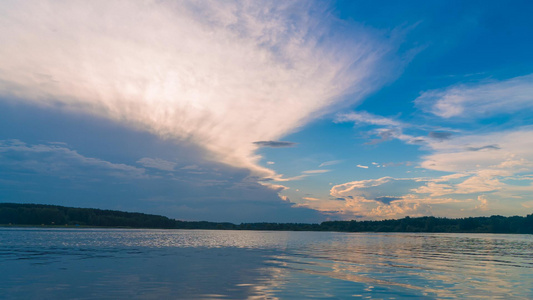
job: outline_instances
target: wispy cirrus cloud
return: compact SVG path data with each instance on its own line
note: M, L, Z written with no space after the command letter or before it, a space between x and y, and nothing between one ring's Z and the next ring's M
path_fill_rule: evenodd
M336 118L336 122L353 122L357 124L366 124L383 126L398 127L403 127L408 125L402 122L389 118L376 115L363 111L359 112L353 112L341 114L338 114Z
M257 141L275 141L318 116L345 102L344 94L358 95L350 102L356 102L391 77L380 71L392 60L385 59L395 48L390 42L364 27L336 20L321 3L294 1L268 1L259 3L235 1L181 1L177 2L145 1L30 1L1 1L0 52L0 96L36 104L101 116L162 137L199 145L208 151L207 159L251 170L261 176L273 176L273 171L258 165Z
M486 117L502 113L510 113L525 110L529 110L533 109L533 74L517 77L501 81L494 81L469 85L461 84L442 89L427 91L422 93L414 102L423 109L436 115L443 118L462 117L475 118Z
M324 169L321 169L317 170L308 170L301 172L304 174L320 174L330 172L330 170Z
M357 125L364 126L371 126L375 128L367 132L372 136L377 136L377 139L372 139L365 144L373 145L394 139L398 139L412 144L426 141L424 137L418 137L410 135L404 133L405 128L419 127L421 128L427 126L421 126L413 124L404 123L393 118L380 116L363 111L361 112L353 112L342 114L338 114L336 117L335 122L353 122Z
M322 163L317 167L322 167L334 165L338 164L342 162L342 160L333 160L331 161L327 161Z
M285 177L281 174L269 179L274 181L283 182L301 180L305 178L310 176L317 175L330 172L332 170L323 169L319 169L317 170L308 170L302 171L300 175L289 177Z

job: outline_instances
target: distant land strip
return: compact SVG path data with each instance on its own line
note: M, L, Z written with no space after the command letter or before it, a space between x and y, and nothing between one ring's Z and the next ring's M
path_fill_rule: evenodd
M65 227L110 227L133 228L170 229L202 229L225 230L261 230L284 231L326 231L349 232L429 232L452 233L498 233L533 234L533 213L525 217L517 216L506 217L502 216L457 218L453 219L428 216L424 217L406 217L401 219L374 221L328 221L317 224L295 223L242 223L237 225L229 222L188 221L175 220L162 216L149 214L87 208L78 208L53 205L32 204L0 203L0 225L5 226L42 226Z

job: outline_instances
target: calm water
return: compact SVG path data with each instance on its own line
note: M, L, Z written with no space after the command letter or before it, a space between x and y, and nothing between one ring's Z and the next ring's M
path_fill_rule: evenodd
M453 234L365 234L359 233L162 230L65 229L0 228L0 298L5 299L209 299L299 299L308 298L331 299L367 298L378 299L449 299L480 298L533 299L533 235Z

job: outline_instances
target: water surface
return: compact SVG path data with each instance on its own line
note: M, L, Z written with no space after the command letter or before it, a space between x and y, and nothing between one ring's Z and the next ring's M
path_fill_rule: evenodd
M518 299L533 299L533 235L477 234L373 233L291 232L183 230L1 228L0 233L0 294L3 299L283 299L315 298L320 299L434 299L495 298Z

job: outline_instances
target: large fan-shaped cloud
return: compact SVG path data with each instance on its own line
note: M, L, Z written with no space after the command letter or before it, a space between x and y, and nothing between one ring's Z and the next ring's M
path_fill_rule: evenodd
M13 99L101 116L168 138L195 143L207 149L211 159L238 167L248 168L260 176L273 176L272 171L257 166L256 141L275 141L343 101L343 96L350 95L349 101L356 101L379 85L383 79L376 72L390 49L388 44L375 38L367 29L335 20L324 7L309 2L263 1L258 2L216 1L6 1L0 4L0 97Z

